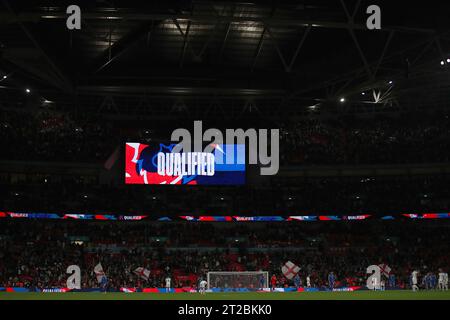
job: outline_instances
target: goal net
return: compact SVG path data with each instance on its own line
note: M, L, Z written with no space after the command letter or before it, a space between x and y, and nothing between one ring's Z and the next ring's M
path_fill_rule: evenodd
M236 271L232 272L207 272L207 283L208 289L217 288L254 288L252 289L268 288L269 279L267 271L251 271L241 272Z

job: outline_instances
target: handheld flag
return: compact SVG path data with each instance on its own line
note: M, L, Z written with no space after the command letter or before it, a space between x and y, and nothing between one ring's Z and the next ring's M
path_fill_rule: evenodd
M101 264L102 263L98 263L94 268L94 272L96 276L98 283L101 283L105 281L106 279L106 275Z
M290 280L300 271L300 267L296 265L290 261L289 261L285 263L285 264L282 268L282 272L285 277Z
M142 267L137 267L133 272L141 278L145 280L148 280L150 275L150 270L147 269Z
M391 271L391 268L386 264L380 264L379 266L381 274L386 276L387 277L388 277Z

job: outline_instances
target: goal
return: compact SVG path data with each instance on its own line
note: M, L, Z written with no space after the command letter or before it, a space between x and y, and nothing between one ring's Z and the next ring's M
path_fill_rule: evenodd
M207 272L207 283L208 289L217 288L223 289L224 288L251 288L255 289L268 288L269 280L269 276L267 271L247 271L243 272L233 271L229 272L225 271L219 271L221 272L214 271L216 272Z

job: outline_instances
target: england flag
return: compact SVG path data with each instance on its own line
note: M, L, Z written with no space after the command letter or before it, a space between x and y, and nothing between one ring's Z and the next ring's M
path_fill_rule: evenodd
M391 273L391 268L386 264L380 264L379 266L381 274L387 277L389 277L390 271Z
M285 263L285 264L282 268L282 272L285 277L290 280L295 277L296 274L300 271L300 267L294 264L293 262L289 261Z
M98 263L94 268L94 272L96 276L98 283L102 283L103 279L106 278L106 275L101 264L102 263Z
M150 270L147 269L142 267L137 267L133 272L140 277L145 280L148 280L150 275Z

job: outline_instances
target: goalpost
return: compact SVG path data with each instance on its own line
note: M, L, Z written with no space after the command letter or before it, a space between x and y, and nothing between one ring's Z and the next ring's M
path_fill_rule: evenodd
M269 276L267 271L247 271L243 272L235 271L216 271L212 272L207 272L207 286L208 290L214 288L252 288L256 289L267 288L269 287Z

